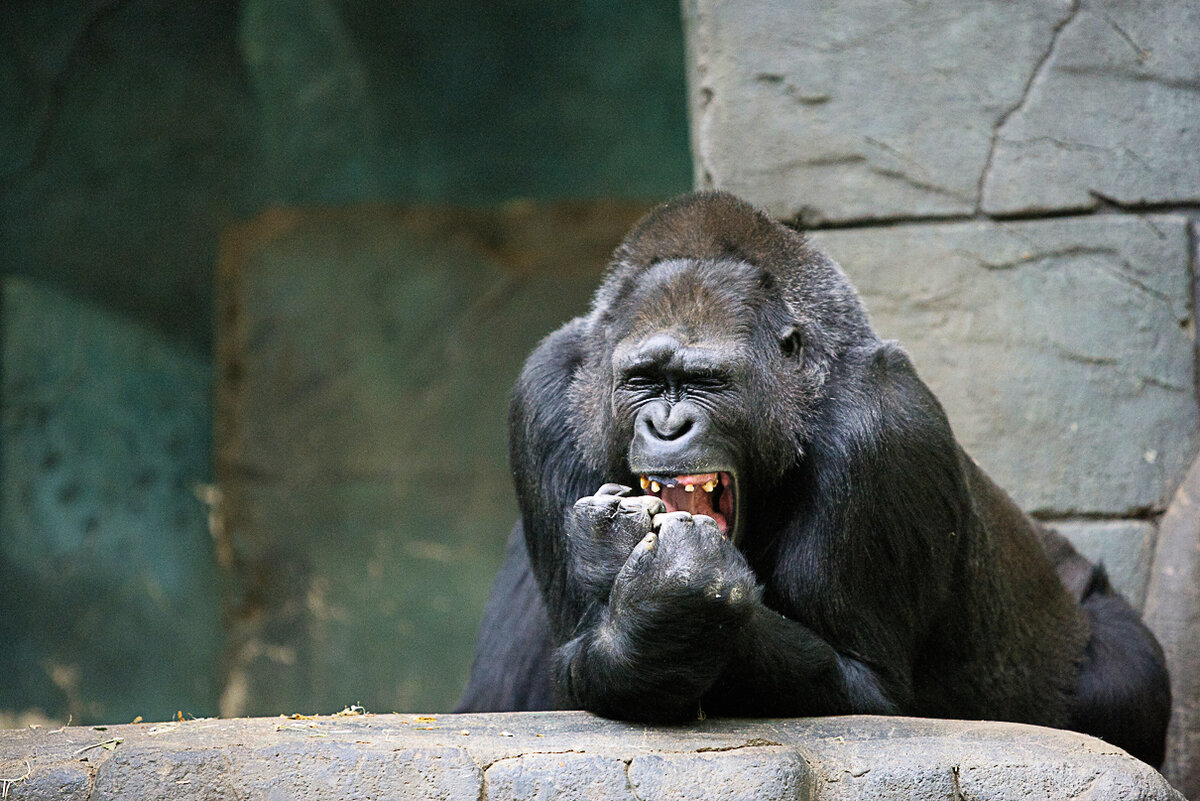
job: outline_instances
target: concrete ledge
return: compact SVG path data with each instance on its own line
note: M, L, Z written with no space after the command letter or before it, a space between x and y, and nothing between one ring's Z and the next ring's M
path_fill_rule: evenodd
M653 727L608 721L581 712L472 715L372 715L285 719L200 720L172 723L0 731L0 789L10 799L285 799L554 799L805 799L1182 799L1157 772L1105 742L1074 733L1016 724L873 717L754 720L709 720L685 727Z

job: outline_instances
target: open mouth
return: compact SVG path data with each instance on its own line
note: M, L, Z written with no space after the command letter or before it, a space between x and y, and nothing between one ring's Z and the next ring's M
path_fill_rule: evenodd
M732 474L727 472L710 473L672 476L645 474L640 477L640 483L643 490L661 499L669 512L684 511L694 515L706 515L715 521L722 536L729 540L732 533L730 528L736 523L735 484Z

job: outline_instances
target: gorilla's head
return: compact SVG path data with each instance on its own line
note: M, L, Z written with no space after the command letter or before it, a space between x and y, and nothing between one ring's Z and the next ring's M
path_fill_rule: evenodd
M571 386L572 422L584 459L613 482L639 482L645 491L660 496L670 509L713 516L724 534L739 544L746 505L775 484L802 456L827 381L841 353L856 344L875 339L856 294L838 266L808 244L803 235L771 220L763 213L727 194L687 195L652 212L617 249L587 319L588 359L576 372Z

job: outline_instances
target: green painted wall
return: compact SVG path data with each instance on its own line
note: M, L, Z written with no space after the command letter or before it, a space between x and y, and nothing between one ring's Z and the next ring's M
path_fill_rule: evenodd
M213 343L213 279L221 232L274 206L391 203L493 206L516 198L657 200L690 187L682 37L677 2L356 2L329 0L10 0L0 15L0 267L6 300L0 323L4 375L0 549L0 712L34 707L77 722L217 711L223 657L219 607L223 586L194 486L212 481L209 389ZM187 430L186 448L163 449L155 431ZM30 391L58 429L29 424ZM71 381L53 371L82 348L91 356L73 362ZM145 487L147 448L154 452L153 489Z
M403 3L296 0L11 0L0 15L0 267L96 300L207 352L211 345L212 273L220 230L271 205L338 204L368 201L481 205L525 197L539 199L605 197L656 200L690 188L682 34L676 0L611 3L425 1Z

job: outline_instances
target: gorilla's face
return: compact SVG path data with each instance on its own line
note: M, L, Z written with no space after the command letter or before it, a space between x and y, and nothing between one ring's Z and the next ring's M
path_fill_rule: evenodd
M798 457L803 430L804 400L813 393L801 391L805 366L804 335L769 276L758 268L739 261L668 260L656 264L641 274L611 312L607 338L611 344L608 382L610 424L607 445L613 459L624 463L625 473L639 482L644 492L660 497L669 511L685 511L712 517L725 537L740 545L745 526L746 506L764 485L774 482Z

